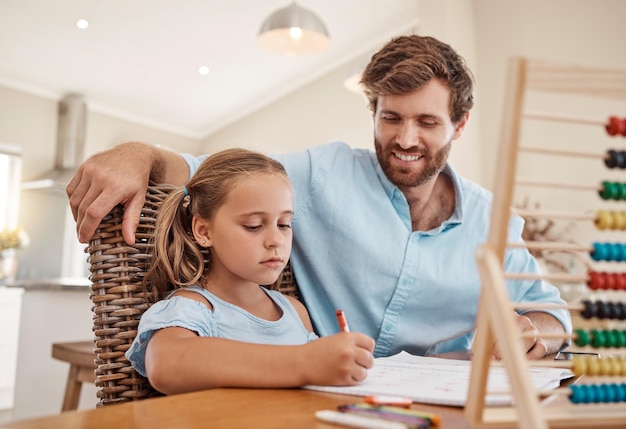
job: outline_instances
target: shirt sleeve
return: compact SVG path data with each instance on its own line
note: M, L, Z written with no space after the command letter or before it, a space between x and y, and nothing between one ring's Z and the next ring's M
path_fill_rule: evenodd
M309 331L308 334L307 339L307 343L311 342L315 340L319 339L319 337L315 332Z
M145 377L147 376L145 365L145 356L148 343L156 331L169 327L182 327L195 332L200 336L216 336L216 327L209 309L203 304L192 299L177 296L172 298L156 302L141 316L137 334L125 356L138 373Z
M572 333L572 323L571 316L567 308L567 304L560 296L558 289L553 285L541 279L535 280L508 280L509 288L509 293L512 295L511 300L515 302L545 302L558 304L563 306L563 308L541 310L556 318L563 325L565 332ZM505 270L508 272L515 272L540 273L541 269L535 259L526 248L514 248L508 250L505 256ZM522 314L533 310L526 310L517 312ZM517 237L521 241L521 233ZM509 241L514 241L510 235ZM569 340L565 344L567 345L571 344ZM521 224L523 228L523 220Z
M181 153L178 155L181 155L188 165L189 169L189 179L193 176L197 170L199 166L209 155L194 156L190 154L186 153Z
M296 207L302 208L314 204L310 197L317 187L324 186L324 182L332 170L345 172L345 170L355 162L355 150L346 143L342 142L333 142L322 145L311 147L305 150L271 155L275 159L282 163L287 172L294 189L294 196Z

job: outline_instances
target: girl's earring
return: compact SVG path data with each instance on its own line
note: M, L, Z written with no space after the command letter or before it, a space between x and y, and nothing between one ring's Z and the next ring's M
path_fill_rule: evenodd
M206 240L202 240L202 242L201 242L203 245L206 244Z

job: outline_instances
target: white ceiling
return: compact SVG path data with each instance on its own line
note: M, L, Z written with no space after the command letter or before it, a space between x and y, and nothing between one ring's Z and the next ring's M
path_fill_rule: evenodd
M263 51L256 45L256 36L264 19L276 10L289 5L289 0L0 0L0 85L54 99L71 92L84 95L90 109L193 138L201 138L222 127L239 119L341 65L356 61L395 35L416 29L418 17L418 0L301 0L298 4L315 12L325 23L332 39L329 49L319 54L303 57L283 57ZM80 17L89 20L90 27L80 31L74 24ZM197 69L208 64L211 72L206 76L199 75Z

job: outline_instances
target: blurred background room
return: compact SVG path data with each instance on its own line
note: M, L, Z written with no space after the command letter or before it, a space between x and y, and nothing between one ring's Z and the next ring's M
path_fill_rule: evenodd
M290 4L290 0L187 0L182 2L142 0L100 2L72 0L0 0L0 234L0 422L59 413L69 365L51 357L51 345L56 342L92 339L92 323L89 281L84 246L78 243L64 187L81 160L124 141L143 141L181 152L201 154L237 146L269 152L292 151L339 140L359 148L373 148L371 117L362 94L346 83L377 49L394 36L413 33L434 36L452 45L466 60L476 77L475 106L464 135L452 148L450 161L461 174L491 190L494 183L508 58L520 56L609 69L626 69L626 57L622 52L626 39L626 1L614 0L300 0L297 4L314 12L326 25L329 41L326 49L305 55L283 55L261 49L256 37L267 15ZM561 147L589 152L616 141L600 127L547 128L537 123L526 134L539 146L554 142ZM604 119L613 114L626 116L625 94L621 100L588 100L575 97L539 96L531 100L536 108L553 107L567 114ZM572 210L592 210L597 200L576 194L524 188L514 198L516 206L549 208L556 198L565 201ZM563 169L530 158L521 166L522 172L546 169L558 180L597 182L604 173L601 166L576 160ZM545 239L588 242L593 230L574 227L567 222L555 221L548 230L533 224ZM568 300L579 300L588 292L584 284L563 285L562 293ZM78 407L91 409L97 402L95 386L85 385ZM586 262L573 258L557 261L570 272L584 272Z

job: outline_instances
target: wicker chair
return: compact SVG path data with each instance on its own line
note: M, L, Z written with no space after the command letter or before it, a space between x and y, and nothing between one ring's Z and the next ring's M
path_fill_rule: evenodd
M151 260L152 238L155 228L156 214L162 201L174 187L170 185L159 185L151 184L147 191L145 202L136 234L136 243L130 247L124 242L121 231L121 224L123 216L123 207L117 206L104 218L87 248L90 272L93 319L96 385L98 389L99 406L144 399L161 394L154 390L146 378L139 375L132 367L124 355L136 335L140 317L152 303L142 284L144 275L148 268ZM299 298L299 292L289 263L283 273L282 282L279 287L282 292ZM151 285L146 285L149 292Z

